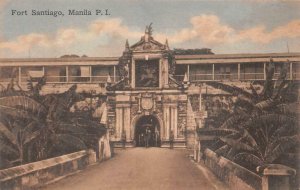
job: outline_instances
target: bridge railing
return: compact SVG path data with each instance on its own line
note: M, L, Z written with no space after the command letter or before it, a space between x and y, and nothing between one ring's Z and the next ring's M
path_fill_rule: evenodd
M77 171L83 169L87 166L96 162L95 155L97 154L93 151L88 151L84 150L81 151L65 155L36 162L18 166L2 170L0 170L0 185L1 189L9 190L20 189L33 189L37 188L54 180L60 177L68 175Z

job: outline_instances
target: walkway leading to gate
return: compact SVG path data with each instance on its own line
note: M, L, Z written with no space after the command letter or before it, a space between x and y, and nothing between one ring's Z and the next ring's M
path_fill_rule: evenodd
M225 189L224 184L217 180L205 167L196 164L189 159L188 156L187 150L174 150L159 148L131 148L133 149L119 150L117 151L115 157L100 164L89 167L83 171L68 177L48 186L42 189L49 190L129 190L195 190L221 190Z

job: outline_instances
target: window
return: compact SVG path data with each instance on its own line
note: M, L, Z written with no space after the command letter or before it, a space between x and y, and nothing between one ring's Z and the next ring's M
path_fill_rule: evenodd
M187 65L176 65L175 72L175 79L179 81L183 81L184 77L184 76L187 72Z
M283 69L285 69L287 71L286 76L287 74L286 79L288 79L290 78L289 74L290 75L289 69L290 67L289 63L283 62L276 62L275 64L274 62L275 68L274 79L278 79L278 77L279 77L282 70Z
M109 75L113 78L114 75L113 71L113 67L111 66L92 66L92 81L95 82L101 82L106 83L108 76Z
M298 61L297 63L293 63L293 79L298 79L299 81L300 77L300 64Z
M264 78L264 64L262 63L242 63L240 66L240 79L243 80L263 80Z
M66 67L64 66L46 66L45 69L45 74L47 82L66 82Z
M42 66L31 66L27 67L21 67L21 76L23 82L27 81L30 77L34 83L35 82L36 82L38 78L40 78L44 76L44 71Z
M212 80L213 78L213 70L212 72L213 65L211 64L203 64L199 65L191 65L190 68L190 81L195 81L208 80Z
M230 80L237 79L238 77L238 64L215 64L215 79L218 80Z
M18 67L0 67L0 81L3 82L7 82L11 81L12 77L13 79L14 77L15 81L18 81Z
M90 80L90 66L68 66L68 78L69 82L89 82Z

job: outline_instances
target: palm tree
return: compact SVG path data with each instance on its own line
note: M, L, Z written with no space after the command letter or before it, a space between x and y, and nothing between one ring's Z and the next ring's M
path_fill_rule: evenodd
M8 164L5 167L43 159L84 149L91 148L95 149L100 137L106 133L106 129L104 125L94 122L90 116L82 112L74 114L69 111L71 106L77 101L85 98L76 93L76 86L72 86L66 93L42 96L39 95L40 87L31 93L1 93L5 96L0 97L0 156L1 162Z
M267 76L261 92L256 91L252 84L250 85L251 93L238 87L215 82L207 82L208 85L221 89L237 97L236 101L234 104L235 108L229 118L224 121L221 126L217 126L213 128L204 128L198 130L200 138L212 141L213 142L210 147L218 153L247 167L253 169L257 166L277 162L289 151L294 151L294 148L300 141L297 113L289 108L291 104L297 102L297 88L293 82L286 80L287 72L286 64L283 64L279 78L275 81L273 80L274 70L274 64L271 59L269 64L267 64L266 71Z
M46 111L45 107L34 100L28 97L24 96L5 96L0 98L0 147L2 160L5 160L11 164L18 163L23 163L25 159L25 154L23 153L28 151L28 145L41 135L42 132L45 125L42 122L46 115Z

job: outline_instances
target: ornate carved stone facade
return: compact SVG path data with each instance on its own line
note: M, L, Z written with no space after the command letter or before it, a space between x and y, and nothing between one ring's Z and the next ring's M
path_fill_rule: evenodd
M131 46L126 41L125 49L123 55L119 60L118 71L122 80L114 84L110 84L107 88L109 92L109 114L109 126L112 132L112 136L116 143L121 143L123 136L126 136L126 146L134 146L142 143L139 141L145 127L150 128L155 136L160 138L156 142L156 146L159 140L159 146L166 147L170 146L169 141L174 135L174 142L176 146L186 147L185 136L187 117L187 94L183 93L181 83L172 78L174 73L175 65L174 57L169 49L167 40L164 45L153 39L151 25L146 28L145 34L138 43Z

